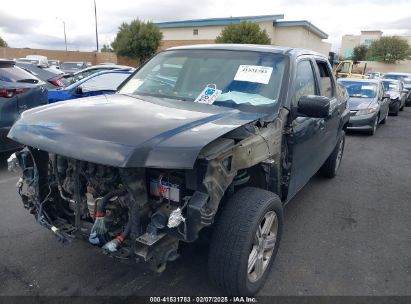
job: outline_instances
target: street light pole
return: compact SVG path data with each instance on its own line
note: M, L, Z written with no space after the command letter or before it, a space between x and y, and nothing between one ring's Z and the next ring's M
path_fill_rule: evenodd
M97 20L97 14L96 5L96 1L94 0L94 4L95 18L95 26L96 42L96 47L97 47L96 51L99 52L99 48L98 35Z
M64 34L65 46L66 52L67 50L67 45L66 30L65 21L62 19L58 17L55 18L58 19L62 21L63 25Z

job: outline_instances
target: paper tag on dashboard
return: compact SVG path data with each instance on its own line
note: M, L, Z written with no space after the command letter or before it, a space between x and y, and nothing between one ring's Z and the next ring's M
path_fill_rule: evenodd
M240 65L234 78L234 80L239 81L243 81L257 83L268 84L272 73L273 69L272 67L259 66L249 65Z
M222 92L222 91L215 88L210 88L212 87L207 86L200 94L196 99L194 102L209 104L213 104L215 100L219 97Z

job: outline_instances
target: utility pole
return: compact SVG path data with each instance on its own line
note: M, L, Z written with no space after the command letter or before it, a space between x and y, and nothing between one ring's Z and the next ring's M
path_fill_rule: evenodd
M62 21L63 25L64 35L65 45L65 49L67 52L67 42L66 33L66 29L65 22L62 18L56 17L56 19L58 19Z
M94 4L95 20L95 26L96 42L97 52L99 52L99 48L98 35L97 18L96 2L95 0L94 0Z

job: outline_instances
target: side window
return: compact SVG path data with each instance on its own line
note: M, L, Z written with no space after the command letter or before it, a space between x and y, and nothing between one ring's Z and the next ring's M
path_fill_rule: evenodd
M327 63L323 61L316 61L319 71L320 76L321 92L321 96L326 96L324 97L332 98L334 95L335 90L331 72Z
M350 68L350 64L346 62L345 64L344 62L338 72L345 73L349 73Z
M302 96L311 95L316 95L316 88L314 72L312 66L311 62L308 60L304 60L297 63L296 77L295 82L294 90L293 105L297 106L299 100Z
M118 86L129 76L129 74L121 73L108 73L106 74L98 75L88 80L81 85L82 88L84 92L91 91L95 91L110 90L114 91L117 90Z

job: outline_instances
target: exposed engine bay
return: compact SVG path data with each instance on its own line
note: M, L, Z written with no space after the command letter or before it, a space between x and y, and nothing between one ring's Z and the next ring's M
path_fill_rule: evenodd
M149 263L153 270L160 272L164 270L167 262L178 258L179 241L190 242L195 241L203 228L212 225L220 203L225 197L236 192L235 188L250 184L284 194L284 182L289 174L285 165L281 163L281 142L283 135L276 123L282 125L285 121L278 119L275 123L263 127L252 124L236 130L224 137L218 139L203 149L193 169L121 168L98 164L69 158L30 147L25 148L11 157L8 162L10 170L21 169L22 175L17 186L24 205L35 217L37 222L52 231L61 242L68 242L76 238L87 240L91 245L100 247L104 253L123 259L137 256L141 260Z

